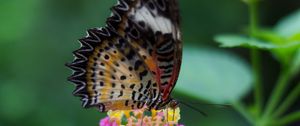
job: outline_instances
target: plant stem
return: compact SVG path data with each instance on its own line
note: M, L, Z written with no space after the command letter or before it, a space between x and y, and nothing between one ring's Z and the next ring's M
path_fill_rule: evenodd
M260 115L262 107L263 96L262 93L262 85L261 80L260 76L261 78L260 72L261 74L260 59L260 54L258 50L256 49L251 49L251 60L253 69L252 73L253 71L253 76L255 80L254 94L255 96L254 95L255 101L255 106L257 114L258 115Z
M299 97L300 95L300 83L298 83L298 84L287 97L275 112L274 111L273 117L278 117L286 111Z
M253 125L255 124L255 121L249 113L243 104L239 102L235 102L234 101L233 106L241 115L242 113L242 117L243 115L249 123Z
M273 111L278 104L278 103L282 97L282 96L284 93L286 89L288 82L290 78L290 74L289 74L290 72L286 70L283 70L280 75L279 78L278 82L277 82L276 86L273 90L271 96L268 101L266 108L266 109L263 116L264 118L269 116Z
M275 121L272 125L284 126L289 124L295 121L299 121L300 119L300 111L296 112L289 114L286 116L282 118L277 121Z
M249 14L250 18L249 16L250 24L250 33L251 37L255 37L257 29L258 29L258 12L257 14L258 6L257 8L258 1L256 0L252 0L248 2L249 10Z
M255 82L254 95L255 93L255 107L257 111L257 115L256 116L260 115L262 106L263 97L262 92L261 73L260 58L260 54L258 50L254 48L252 48L251 51L251 60L253 71L252 71ZM249 6L250 20L250 34L251 38L255 38L258 27L258 12L257 14L258 6L258 0L251 0L253 1L249 1L248 6Z

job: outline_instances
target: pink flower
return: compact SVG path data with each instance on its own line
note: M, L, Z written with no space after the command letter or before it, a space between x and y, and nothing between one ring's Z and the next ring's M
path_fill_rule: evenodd
M114 121L111 126L118 126L117 122L115 121Z
M99 126L118 126L117 122L114 120L112 120L108 117L106 117L102 119L101 120L99 124Z
M110 120L109 117L104 117L106 118L101 119L99 126L107 126L108 125Z
M160 111L162 112L157 112L157 115L163 117L164 116L164 112Z

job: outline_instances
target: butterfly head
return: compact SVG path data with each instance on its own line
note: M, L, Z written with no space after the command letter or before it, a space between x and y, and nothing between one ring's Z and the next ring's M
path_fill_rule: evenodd
M171 99L168 105L169 107L174 109L178 107L179 103L177 100L173 99Z
M152 107L157 110L168 108L170 108L174 109L178 107L179 102L176 100L170 97L168 99L164 101L164 100L155 101L154 104L156 104ZM150 109L152 108L151 106Z

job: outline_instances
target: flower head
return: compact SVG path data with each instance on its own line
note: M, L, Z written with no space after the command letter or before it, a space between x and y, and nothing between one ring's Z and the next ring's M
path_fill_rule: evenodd
M180 108L178 107L174 109L172 108L168 108L160 110L154 110L148 111L144 108L136 110L119 110L111 111L107 112L108 116L104 118L100 121L100 126L133 126L131 125L140 126L184 126L177 123L180 119Z

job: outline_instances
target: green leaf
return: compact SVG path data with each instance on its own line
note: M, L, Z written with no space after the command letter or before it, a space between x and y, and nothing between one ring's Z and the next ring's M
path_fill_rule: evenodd
M259 29L261 30L258 30L255 36L255 37L259 39L264 40L273 44L277 45L277 47L271 50L270 50L274 55L282 64L286 64L289 65L293 57L292 57L300 46L300 34L296 34L292 36L289 38L284 37L275 32L271 30Z
M300 41L300 33L296 33L298 34L295 34L289 38L289 41Z
M179 78L178 83L175 87L175 90L181 93L200 99L209 101L213 103L219 103L219 104L231 102L238 100L250 90L252 82L252 77L249 66L245 62L235 55L226 51L219 50L215 49L205 48L198 49L190 48L185 48L183 55L183 62Z
M279 45L286 44L286 40L287 42L286 38L283 37L277 33L272 30L263 28L264 29L260 29L256 31L255 38L260 39L258 40L263 40L267 42L274 43L272 44Z
M275 27L275 31L279 34L288 38L294 36L292 35L299 34L300 32L300 10L299 10L294 13L290 14L290 15L280 20L279 22Z
M294 57L292 56L296 55L297 49L299 49L300 45L300 41L293 41L295 42L291 42L284 44L286 45L280 46L285 48L279 48L272 50L272 52L277 59L283 64L286 65L290 65L291 63L294 59L293 59Z
M289 65L297 59L293 59L293 56L299 54L296 54L297 51L300 47L300 10L297 11L284 18L280 20L276 26L275 25L274 32L275 32L284 38L285 39L281 42L281 46L283 46L286 48L282 49L276 49L272 51L280 62L285 65ZM271 42L275 43L272 41L271 41Z
M255 39L252 39L248 37L246 37L239 35L232 35L226 34L228 35L218 35L214 38L216 42L220 43L221 45L219 46L224 47L242 47L240 46L248 47L252 47L262 49L272 49L277 48L279 47L275 45L271 43L270 43Z

